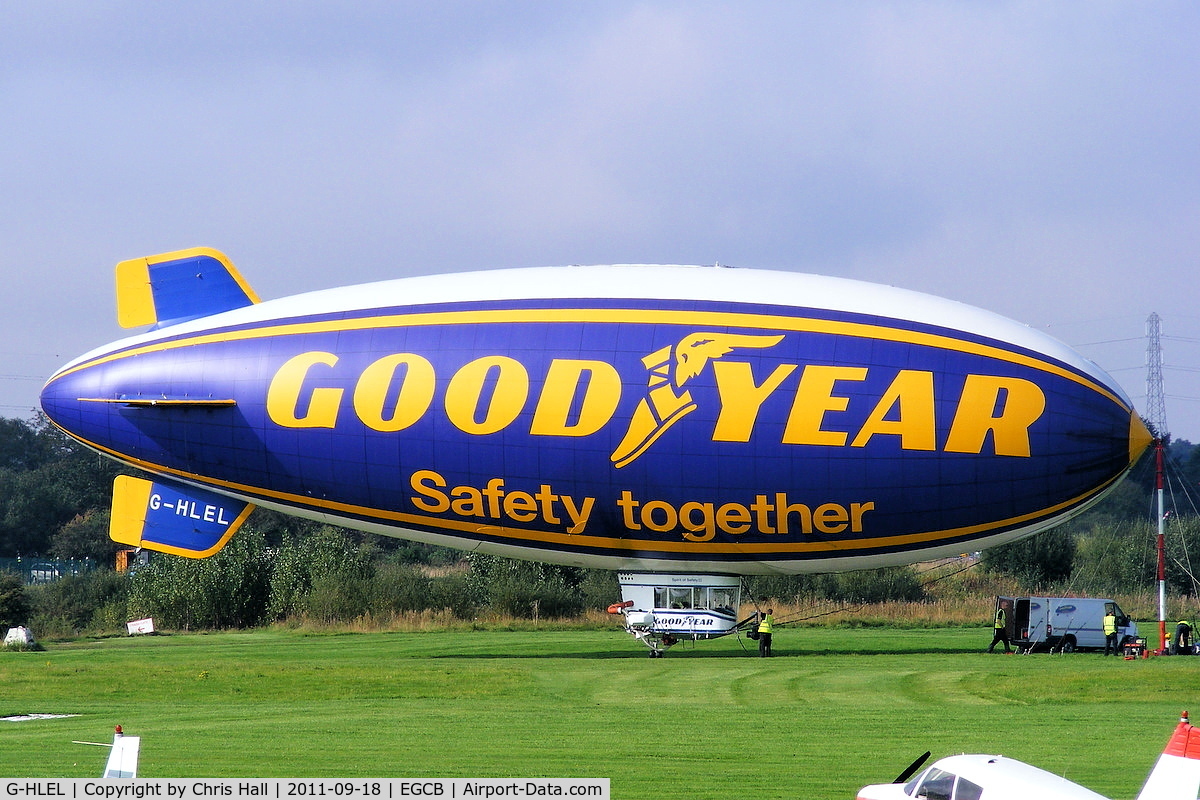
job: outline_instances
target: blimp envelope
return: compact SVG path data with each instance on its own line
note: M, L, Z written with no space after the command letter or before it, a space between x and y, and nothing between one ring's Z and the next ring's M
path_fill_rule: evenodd
M168 481L295 514L388 535L524 558L617 569L754 573L824 571L902 563L986 547L1036 532L1077 514L1115 486L1151 439L1121 388L1099 368L1052 338L985 311L892 287L785 272L661 266L611 266L510 270L406 279L255 303L152 330L87 354L61 369L43 389L43 408L56 425L90 446ZM186 291L174 290L170 314L186 320Z

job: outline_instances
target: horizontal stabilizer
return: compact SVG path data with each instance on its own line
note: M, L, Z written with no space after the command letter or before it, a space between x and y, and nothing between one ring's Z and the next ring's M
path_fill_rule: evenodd
M1200 729L1191 725L1186 711L1139 795L1137 800L1196 800L1200 791Z
M110 535L114 541L130 546L194 558L203 558L217 553L233 535L253 509L253 505L209 491L161 479L152 481L123 475L115 479Z
M117 734L114 738L111 752L107 761L103 778L122 778L135 779L137 775L138 758L140 747L140 737Z
M211 248L194 248L120 262L116 268L117 307L119 325L128 328L149 325L157 328L258 303L259 299L225 255Z

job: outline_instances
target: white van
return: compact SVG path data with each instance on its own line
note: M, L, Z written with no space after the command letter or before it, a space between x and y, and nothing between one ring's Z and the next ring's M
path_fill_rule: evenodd
M1102 649L1106 646L1103 620L1110 609L1116 615L1118 647L1138 638L1137 626L1112 599L1065 597L996 597L996 607L1007 604L1007 625L1010 642L1016 647L1025 650L1046 649L1070 652L1081 648Z

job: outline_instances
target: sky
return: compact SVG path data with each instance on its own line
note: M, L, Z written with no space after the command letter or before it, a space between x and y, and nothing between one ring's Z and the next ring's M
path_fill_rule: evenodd
M0 2L0 262L7 302L0 316L0 416L29 419L44 379L70 358L125 335L114 320L113 265L125 259L202 245L223 250L264 299L333 286L407 276L520 266L619 263L721 264L842 276L928 292L997 312L1062 339L1108 370L1143 411L1146 403L1147 317L1160 315L1168 428L1175 438L1200 442L1200 31L1200 6L1192 2L602 2L13 2Z

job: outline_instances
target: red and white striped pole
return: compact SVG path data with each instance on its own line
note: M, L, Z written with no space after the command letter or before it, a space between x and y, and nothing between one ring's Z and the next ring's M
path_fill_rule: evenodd
M1164 450L1162 438L1157 438L1156 443L1156 485L1157 507L1157 570L1159 601L1159 616L1160 650L1165 653L1167 649L1166 616L1165 546L1164 525Z

